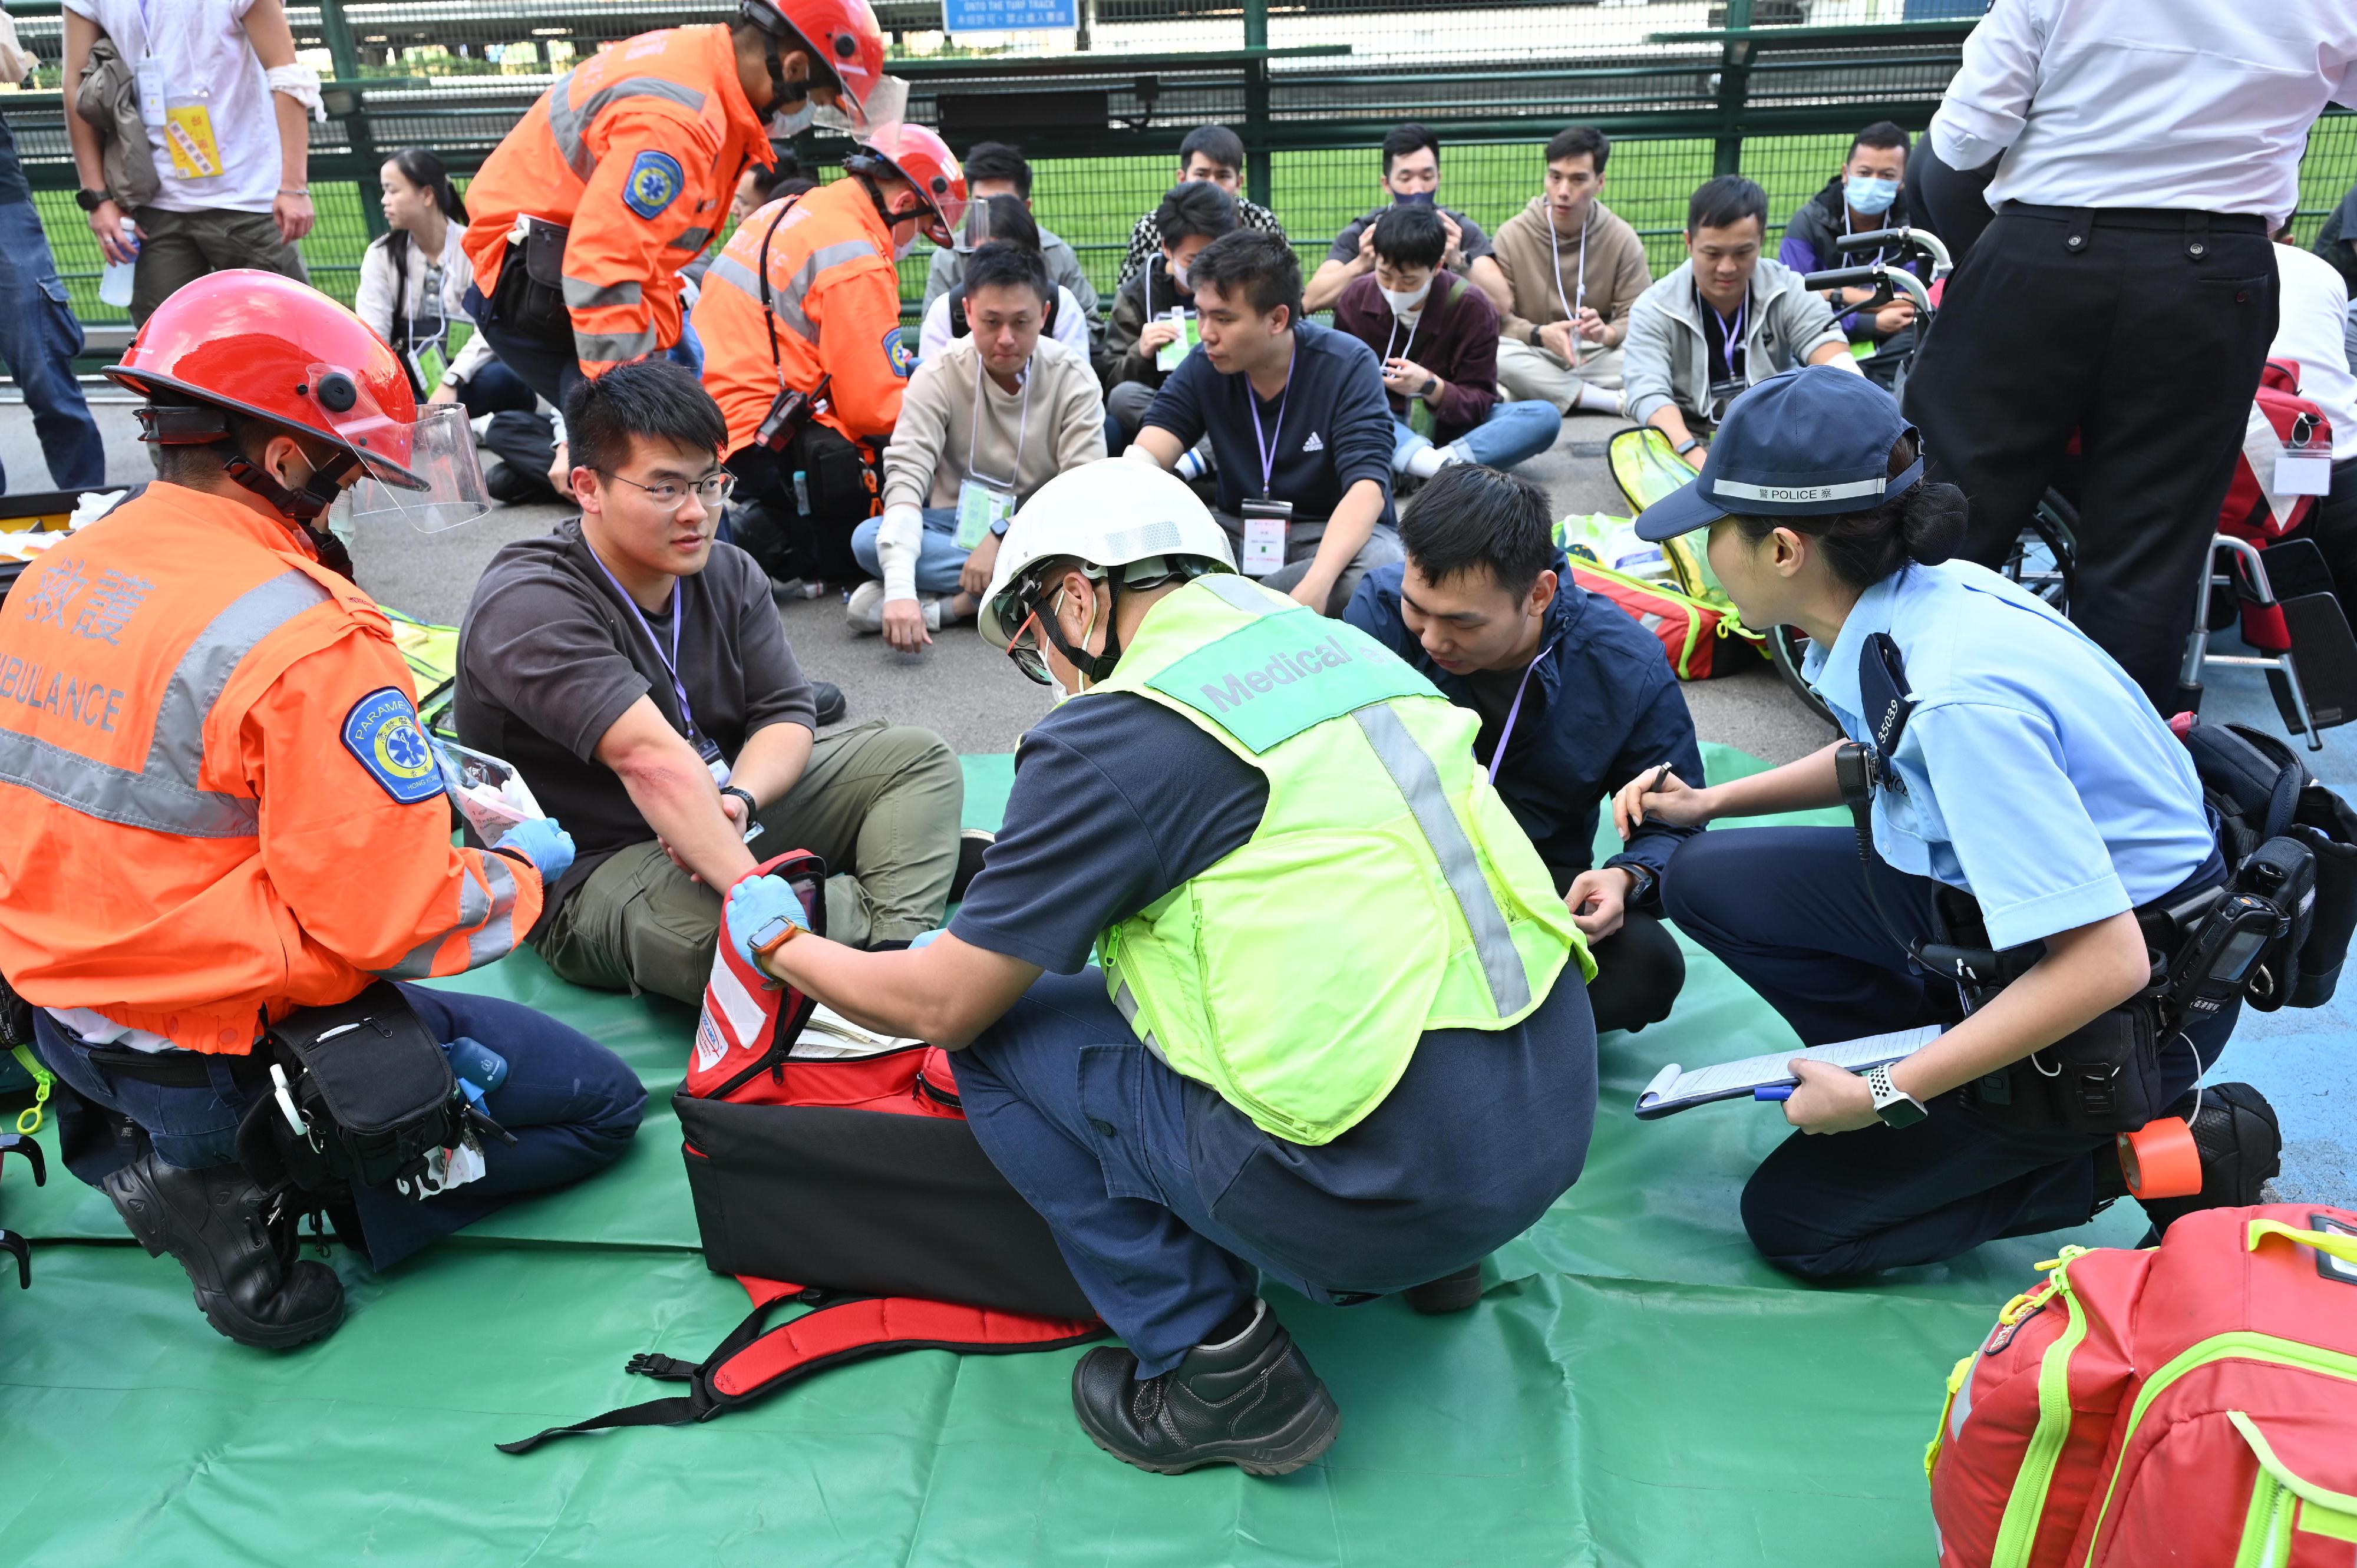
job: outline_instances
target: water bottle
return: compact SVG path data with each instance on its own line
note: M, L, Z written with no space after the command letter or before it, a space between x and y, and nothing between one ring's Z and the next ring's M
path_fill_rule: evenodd
M141 246L135 224L131 218L121 219L121 232L123 241L132 252L135 261L129 263L107 263L98 293L102 303L112 306L127 309L132 302L136 255Z

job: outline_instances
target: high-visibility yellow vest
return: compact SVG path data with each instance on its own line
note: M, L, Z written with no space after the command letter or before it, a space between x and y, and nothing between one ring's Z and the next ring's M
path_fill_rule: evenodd
M1301 1144L1326 1144L1368 1115L1398 1082L1424 1033L1440 1028L1506 1029L1535 1010L1574 952L1587 979L1596 967L1536 852L1471 755L1479 723L1373 639L1236 575L1199 577L1154 606L1113 676L1087 694L1131 692L1183 715L1266 776L1270 793L1261 825L1245 845L1099 937L1113 997L1146 1045L1175 1071L1210 1086L1271 1135Z

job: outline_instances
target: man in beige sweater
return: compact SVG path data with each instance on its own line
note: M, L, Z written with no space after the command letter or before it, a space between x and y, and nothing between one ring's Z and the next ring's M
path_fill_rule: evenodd
M1545 145L1545 191L1499 229L1492 240L1493 260L1512 287L1512 309L1501 313L1497 381L1506 398L1549 401L1559 409L1621 413L1622 345L1631 307L1652 283L1641 242L1629 222L1604 209L1599 200L1610 144L1600 131L1576 125L1558 134Z
M858 526L852 549L862 567L882 580L863 583L851 596L846 614L856 630L880 631L893 649L912 653L931 643L931 632L971 617L988 585L1001 539L1017 504L1064 469L1105 457L1104 409L1096 377L1085 356L1041 334L1049 285L1039 252L996 241L974 250L963 274L969 333L926 359L910 378L884 462L883 514Z

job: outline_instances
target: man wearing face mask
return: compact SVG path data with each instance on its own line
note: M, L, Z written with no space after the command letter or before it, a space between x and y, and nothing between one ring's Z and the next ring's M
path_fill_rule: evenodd
M674 348L683 335L680 274L724 224L730 198L747 163L772 164L771 140L810 125L821 107L854 134L899 119L906 89L883 74L885 41L866 0L744 0L734 23L654 31L598 53L558 79L487 159L467 192L471 219L465 244L477 278L467 306L500 359L555 407L579 379Z
M1386 206L1422 205L1434 207L1441 215L1449 241L1443 265L1479 285L1501 310L1511 306L1512 289L1491 254L1491 241L1480 225L1464 213L1438 206L1439 147L1437 136L1421 124L1407 123L1386 134L1381 145L1383 166L1382 186L1387 197ZM1329 307L1351 282L1372 270L1372 229L1384 209L1380 207L1355 220L1340 232L1304 290L1304 308L1313 313Z
M1815 197L1797 209L1789 221L1777 260L1795 274L1867 264L1884 258L1880 252L1842 252L1834 243L1840 236L1908 226L1914 221L1903 188L1911 145L1906 131L1885 120L1857 132L1842 168ZM1903 295L1875 312L1850 311L1840 317L1840 325L1853 341L1884 342L1913 323L1913 303ZM1853 288L1828 293L1827 301L1837 308L1864 301L1871 290ZM1918 258L1910 268L1928 278L1928 263Z
M852 530L880 510L880 451L899 419L903 393L917 360L902 338L897 263L927 243L946 248L965 216L968 192L961 167L938 134L905 122L872 131L845 159L845 177L786 204L773 202L739 227L708 272L692 319L707 352L702 378L727 420L727 464L753 505L731 515L737 540L774 578L850 585L865 578L850 547Z
M1058 476L1015 517L983 601L982 635L1069 700L1032 726L1019 751L1004 826L948 930L903 953L856 952L802 929L799 897L778 878L749 878L730 894L726 929L748 961L866 1025L952 1050L959 1094L983 1150L1043 1217L1088 1299L1125 1343L1091 1350L1073 1368L1072 1402L1083 1432L1116 1459L1165 1475L1222 1463L1278 1476L1314 1462L1337 1434L1338 1405L1263 1295L1264 1278L1329 1305L1403 1291L1417 1311L1452 1313L1480 1299L1483 1256L1532 1224L1580 1174L1594 1115L1597 1048L1583 982L1595 967L1542 862L1472 757L1476 720L1376 642L1234 574L1224 532L1184 484L1139 464L1107 461Z

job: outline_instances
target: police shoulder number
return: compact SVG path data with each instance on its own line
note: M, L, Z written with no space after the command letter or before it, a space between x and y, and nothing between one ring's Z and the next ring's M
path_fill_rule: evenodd
M437 763L408 695L388 685L362 696L350 710L340 731L344 746L396 803L416 803L439 794L443 788Z

